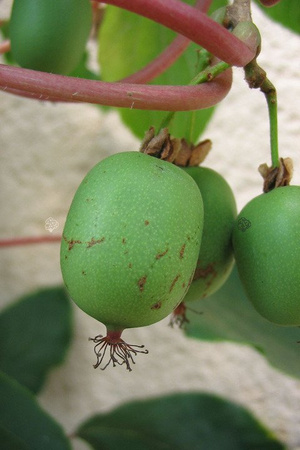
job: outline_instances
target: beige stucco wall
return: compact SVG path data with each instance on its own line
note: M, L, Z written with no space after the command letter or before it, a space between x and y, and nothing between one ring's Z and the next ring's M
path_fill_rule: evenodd
M69 434L84 418L96 412L107 410L125 401L177 391L199 390L218 393L247 407L294 450L300 449L300 383L270 367L262 356L249 347L225 343L216 344L187 340L180 331L169 329L167 319L151 327L127 331L125 336L130 342L145 343L150 351L149 356L139 356L133 372L129 373L120 368L103 372L93 369L94 356L87 338L105 330L101 325L74 307L75 321L75 339L65 364L52 372L45 387L39 396L42 406L60 422ZM45 221L50 215L60 223L57 233L61 232L69 205L76 188L88 169L112 152L138 149L139 142L121 124L116 113L104 114L94 106L86 105L44 104L0 93L0 166L1 238L46 234ZM232 91L219 107L203 137L213 139L214 147L205 164L221 172L234 189L239 209L251 198L261 192L261 179L256 167L263 162L270 162L267 111L263 95L249 89L243 80L243 71L238 69L234 71L234 85ZM263 48L259 61L276 85L278 92L281 155L293 157L295 167L294 184L300 184L299 126L300 122L299 99L300 41L298 37L276 25L271 25L257 8L253 7L254 19L262 32ZM1 278L1 307L22 295L43 286L61 284L58 244L46 244L38 246L31 246L0 249ZM0 16L9 15L10 0L1 0L0 5ZM83 443L77 442L73 445L76 450L87 448Z

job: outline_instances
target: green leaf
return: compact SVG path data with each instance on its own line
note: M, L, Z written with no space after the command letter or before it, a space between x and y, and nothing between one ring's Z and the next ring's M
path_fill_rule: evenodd
M267 8L262 5L259 0L256 0L256 2L264 12L270 18L275 21L295 32L299 34L300 32L300 9L299 0L283 0L276 5L271 7Z
M19 437L12 433L8 430L0 425L0 438L1 446L6 450L30 450L30 447L21 439Z
M92 71L88 68L88 59L89 55L87 51L85 51L78 66L69 74L69 76L94 80L100 80L100 74L98 74Z
M283 445L278 441L245 409L219 397L207 394L195 393L183 393L141 401L132 402L121 406L109 413L94 416L81 425L77 431L77 436L85 440L96 450L100 449L113 450L192 450L277 450L284 449Z
M0 436L1 448L15 450L70 450L70 444L61 427L47 414L42 410L31 393L5 374L0 372Z
M294 377L300 377L300 358L299 345L300 333L299 328L278 326L269 322L260 316L245 296L236 268L223 287L209 298L198 301L192 301L187 303L187 307L192 309L187 312L187 317L190 322L186 327L186 332L188 336L199 339L217 341L226 340L251 345L261 352L274 367ZM192 312L191 310L201 312L201 315Z
M63 288L57 287L39 291L25 297L3 310L0 316L0 369L36 394L41 388L50 369L63 361L70 343L72 331L71 305Z
M152 21L124 10L109 6L106 11L104 20L99 33L99 61L101 66L103 79L107 81L117 81L135 72L143 67L163 51L174 38L176 33ZM164 73L154 80L155 84L170 85L181 85L188 84L199 71L199 47L192 43L178 60ZM214 108L190 112L177 112L168 130L174 137L185 138L189 141L195 143L205 128L213 113ZM131 109L119 109L123 121L137 137L142 138L151 125L158 130L162 121L166 118L167 112L157 111L146 111ZM224 0L214 1L214 8L224 4ZM192 5L194 2L188 1Z

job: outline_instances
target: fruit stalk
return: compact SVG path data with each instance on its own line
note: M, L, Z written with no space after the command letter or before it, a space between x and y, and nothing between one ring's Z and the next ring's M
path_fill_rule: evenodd
M210 65L206 67L202 70L193 78L189 84L191 86L200 84L212 81L215 77L219 75L231 67L229 64L222 61L218 61L215 65ZM175 111L170 111L162 121L159 128L158 133L165 128L169 127L175 115Z
M269 118L270 130L270 142L271 152L272 168L280 167L280 162L278 146L278 129L277 98L277 94L276 89L269 79L267 77L266 73L257 63L256 58L245 67L246 80L251 88L259 88L264 94L267 102Z
M278 145L278 125L277 102L277 95L276 90L272 83L267 79L266 79L261 90L264 92L267 101L269 117L270 131L270 139L271 153L272 167L274 168L280 166L279 152Z

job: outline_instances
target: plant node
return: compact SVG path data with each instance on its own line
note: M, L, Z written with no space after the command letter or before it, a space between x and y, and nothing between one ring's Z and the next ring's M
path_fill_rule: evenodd
M141 144L140 151L141 152L172 163L180 167L197 166L202 163L212 147L212 142L208 139L202 141L196 145L189 143L183 138L171 138L167 128L162 128L156 136L154 127L151 127L145 134L145 136Z
M233 4L226 7L226 13L224 18L223 23L226 28L235 28L239 22L248 22L252 21L251 14L251 9L250 0L234 0Z
M106 336L98 335L93 338L88 338L95 343L94 350L97 358L97 362L93 366L96 370L103 362L107 354L108 361L100 370L105 370L112 362L113 368L117 365L121 365L125 364L128 371L132 371L131 364L135 364L133 357L139 353L148 354L148 350L144 349L144 345L135 345L127 344L120 336L121 333L111 332L109 330Z

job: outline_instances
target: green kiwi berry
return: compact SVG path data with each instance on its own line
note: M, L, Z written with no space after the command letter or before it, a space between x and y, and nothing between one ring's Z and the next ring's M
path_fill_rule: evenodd
M90 0L14 0L11 15L9 30L12 54L16 62L22 67L42 71L60 74L69 74L79 63L84 51L92 25L92 12Z
M235 257L239 275L248 297L258 312L266 319L279 325L300 326L300 186L286 186L276 188L253 199L242 209L236 221L233 232L233 242Z
M193 277L200 246L203 226L203 206L200 191L192 178L179 168L169 163L138 152L125 152L113 155L101 161L89 172L80 185L75 195L66 220L61 246L61 267L64 281L71 297L78 306L88 314L106 325L107 331L117 337L126 328L146 326L156 322L169 315L182 300Z

